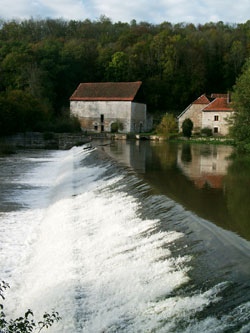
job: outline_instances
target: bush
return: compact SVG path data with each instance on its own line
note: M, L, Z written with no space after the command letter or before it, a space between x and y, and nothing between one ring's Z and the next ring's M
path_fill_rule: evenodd
M58 133L67 133L80 132L81 130L80 124L78 119L74 117L64 116L53 119L51 119L46 128L45 131L46 133L46 131Z
M178 129L177 123L173 115L171 114L166 113L163 117L160 124L157 126L156 130L157 134L165 136L167 138L169 138L174 135L177 135Z
M212 130L211 128L207 127L203 128L202 127L201 133L204 137L205 136L209 137L213 135Z
M184 120L182 124L182 131L184 136L188 138L190 138L192 134L193 124L192 120L189 118L188 118Z
M118 131L122 131L123 129L124 128L122 123L118 121L117 121L111 124L111 133L118 133Z

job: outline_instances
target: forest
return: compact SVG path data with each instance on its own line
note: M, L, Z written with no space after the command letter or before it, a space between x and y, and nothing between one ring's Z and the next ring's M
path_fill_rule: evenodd
M182 23L176 24L165 22L157 25L133 20L129 23L119 22L113 23L108 17L102 16L97 20L67 21L60 19L0 21L0 134L4 135L20 131L43 131L54 130L69 131L69 98L80 82L131 81L143 81L144 96L150 113L157 119L167 112L176 116L202 93L224 93L232 89L250 53L250 20L243 24L208 23L200 25ZM77 124L70 123L70 127L77 128Z

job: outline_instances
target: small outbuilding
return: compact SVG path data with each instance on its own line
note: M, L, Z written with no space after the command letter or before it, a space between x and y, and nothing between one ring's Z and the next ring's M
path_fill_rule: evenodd
M70 114L78 118L80 122L82 130L90 132L113 132L118 130L121 133L137 133L149 131L152 127L152 120L147 118L147 108L145 104L141 87L143 82L139 81L137 82L112 82L90 83L80 83L70 99Z

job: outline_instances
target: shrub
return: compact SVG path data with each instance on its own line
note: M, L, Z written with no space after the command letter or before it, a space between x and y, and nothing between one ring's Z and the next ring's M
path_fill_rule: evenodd
M80 124L78 119L74 117L65 116L61 116L63 117L55 118L52 124L52 121L49 125L49 131L59 133L65 133L80 132L81 130Z
M178 130L177 122L176 121L173 115L171 114L166 113L163 117L160 124L157 126L156 130L157 134L165 136L166 138L170 138L169 137L177 134Z
M123 128L123 124L119 121L117 121L111 124L111 133L117 133L118 131L122 131L124 127Z
M184 136L188 138L190 138L192 134L193 124L192 120L189 118L188 118L184 120L182 124L182 131Z
M201 133L204 137L205 136L209 137L213 135L212 130L211 128L207 127L203 128L202 127Z

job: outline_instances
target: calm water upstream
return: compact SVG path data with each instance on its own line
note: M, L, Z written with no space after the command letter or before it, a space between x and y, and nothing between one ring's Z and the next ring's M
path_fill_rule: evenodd
M30 307L39 318L43 312L57 309L63 319L51 328L49 332L60 333L169 332L239 332L243 333L250 332L250 156L236 156L230 146L217 146L119 141L105 146L103 141L94 143L98 148L90 151L79 147L66 151L20 151L15 155L0 160L0 278L10 283L11 287L6 296L5 305L9 315L16 317Z

